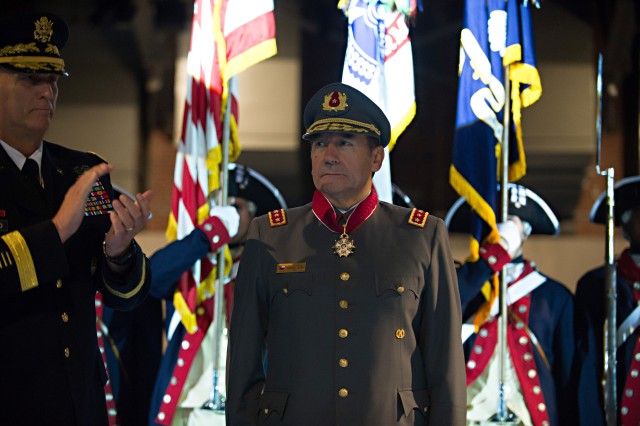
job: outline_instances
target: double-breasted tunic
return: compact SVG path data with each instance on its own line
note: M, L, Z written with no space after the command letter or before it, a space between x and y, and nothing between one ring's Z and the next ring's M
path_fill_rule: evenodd
M76 151L44 142L41 171L45 186L44 191L27 181L4 150L0 147L0 339L3 346L0 356L0 424L41 425L98 425L106 423L104 386L106 379L103 363L97 347L95 297L96 290L101 292L105 304L121 309L131 309L143 301L150 284L149 262L136 244L135 265L124 275L113 274L106 265L102 247L104 236L111 226L108 214L85 215L79 230L63 244L51 219L59 208L68 189L83 171L103 161L95 155ZM93 190L100 191L100 185L112 200L113 192L108 175L104 176Z
M331 231L314 215L311 204L285 211L285 225L271 227L269 215L252 221L236 284L230 331L229 380L227 398L227 425L279 424L292 425L460 425L466 422L464 360L460 339L461 313L455 271L444 221L429 215L422 227L408 223L412 210L380 202L369 218L349 235L355 246L355 252L344 258L333 253L332 247L339 235Z

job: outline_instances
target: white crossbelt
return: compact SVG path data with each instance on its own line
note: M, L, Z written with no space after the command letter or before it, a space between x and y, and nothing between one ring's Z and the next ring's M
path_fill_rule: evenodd
M507 302L509 306L530 293L547 280L545 276L536 271L533 271L524 278L509 286L507 290ZM473 322L474 316L472 316L466 323L462 325L461 336L463 344L475 331L475 326ZM497 315L500 307L498 305L499 299L496 299L493 304L490 311L490 316L493 317Z
M640 303L623 322L618 328L616 336L617 338L617 347L619 348L634 332L640 323Z

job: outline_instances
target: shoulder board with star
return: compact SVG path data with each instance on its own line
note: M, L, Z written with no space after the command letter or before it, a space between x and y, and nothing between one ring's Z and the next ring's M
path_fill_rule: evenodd
M95 152L91 151L87 151L87 153L94 156L98 158L103 162L108 164L108 161L103 157L99 154Z
M422 228L425 226L429 213L425 211L415 208L413 208L409 217L408 222L411 225L416 226Z
M279 210L275 210L268 212L269 221L271 229L272 228L282 226L287 224L288 222L287 221L286 214L284 209L277 209Z

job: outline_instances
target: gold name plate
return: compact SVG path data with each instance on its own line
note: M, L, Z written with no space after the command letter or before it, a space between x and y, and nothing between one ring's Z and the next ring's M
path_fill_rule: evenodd
M276 274L289 273L298 273L305 272L306 268L306 262L301 263L286 263L278 264L276 268Z

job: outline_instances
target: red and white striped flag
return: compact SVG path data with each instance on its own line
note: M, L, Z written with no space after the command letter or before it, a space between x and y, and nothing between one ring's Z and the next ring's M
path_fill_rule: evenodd
M171 212L166 233L168 241L182 238L190 233L195 227L209 216L211 193L220 187L220 165L222 161L221 147L223 126L230 125L229 161L234 161L240 153L237 128L238 120L237 89L228 81L234 76L251 66L276 54L275 25L273 0L195 0L190 49L187 62L187 89L180 142L175 165ZM182 322L191 334L197 329L195 309L208 293L212 293L215 276L212 259L204 259L182 276L174 297L174 305L182 317ZM231 98L230 123L222 123L229 95Z

